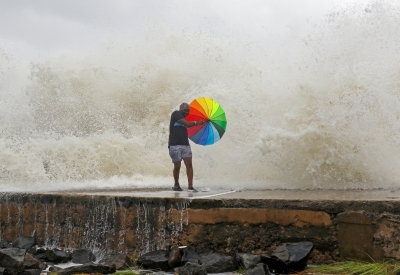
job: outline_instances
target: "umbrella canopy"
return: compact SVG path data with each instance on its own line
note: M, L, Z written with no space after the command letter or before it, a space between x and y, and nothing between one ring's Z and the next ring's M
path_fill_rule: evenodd
M210 98L201 97L194 100L190 103L190 111L185 120L192 121L205 120L206 124L195 126L188 128L188 134L190 139L197 144L204 145L211 145L220 140L225 132L227 124L225 113L221 106L217 102Z

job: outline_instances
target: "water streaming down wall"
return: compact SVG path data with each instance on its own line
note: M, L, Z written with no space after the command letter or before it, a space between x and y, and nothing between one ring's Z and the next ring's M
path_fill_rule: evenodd
M144 39L133 37L116 38L86 53L69 53L39 61L23 60L0 47L0 190L8 191L151 187L170 187L172 168L167 149L168 122L171 111L181 103L202 96L215 98L227 112L228 126L222 141L210 147L193 146L196 185L200 187L223 188L287 188L291 189L314 188L333 189L398 187L400 176L399 112L400 108L399 86L400 8L392 1L368 1L338 8L317 21L289 27L286 34L277 34L266 30L257 42L230 36L219 36L208 32L194 33L153 28Z
M120 196L48 194L14 194L0 193L0 240L11 242L20 236L34 236L40 247L57 248L69 251L79 248L87 248L94 252L98 260L107 255L118 253L140 254L160 249L166 249L173 245L189 245L200 249L210 249L216 252L231 255L238 253L259 253L270 252L278 245L288 242L311 241L315 247L310 257L311 263L323 263L340 260L356 259L361 260L400 259L400 239L397 235L398 228L400 203L398 199L347 200L281 199L200 199L189 201L178 198L140 198Z
M182 232L185 221L184 212L189 203L184 202L154 201L150 200L108 197L42 195L27 195L2 193L0 197L0 235L1 239L11 242L20 236L34 236L39 246L47 248L60 248L71 251L78 248L87 248L94 252L99 260L106 254L119 253L134 253L141 254L160 249L166 249L171 244L176 243L178 233ZM181 216L178 221L171 219L171 210L177 210Z

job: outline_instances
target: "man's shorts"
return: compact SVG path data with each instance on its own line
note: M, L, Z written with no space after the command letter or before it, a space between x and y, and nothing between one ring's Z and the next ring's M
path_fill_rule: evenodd
M192 157L192 154L191 147L186 145L177 145L173 146L170 146L169 151L169 153L173 163L182 161L184 159L190 157Z

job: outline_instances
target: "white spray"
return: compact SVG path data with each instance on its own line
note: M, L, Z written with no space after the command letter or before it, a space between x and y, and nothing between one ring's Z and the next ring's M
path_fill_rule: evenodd
M210 34L153 30L144 40L130 38L115 40L84 55L66 54L43 61L26 63L10 54L4 46L0 50L0 180L3 190L55 190L93 188L166 187L172 184L172 168L167 149L169 114L182 102L187 102L202 96L213 98L224 108L228 121L227 130L222 140L213 146L204 147L192 144L196 186L227 188L320 188L329 189L397 187L400 176L400 146L399 142L400 90L400 9L383 0L340 9L326 16L324 20L308 24L306 28L284 37L270 36L270 40L252 44ZM185 174L182 170L181 181L185 187Z

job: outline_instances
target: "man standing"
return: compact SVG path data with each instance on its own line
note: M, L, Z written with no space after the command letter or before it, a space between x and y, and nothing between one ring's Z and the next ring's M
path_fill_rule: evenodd
M175 191L182 191L179 182L179 176L182 159L186 167L186 171L188 180L188 191L197 192L197 191L193 186L193 176L192 157L192 153L191 148L189 144L188 133L187 128L198 125L202 125L206 122L202 120L190 122L185 119L191 109L188 103L182 103L180 106L179 111L174 111L171 115L169 130L169 141L168 145L169 151L170 156L174 165L173 174L175 183L172 189Z

